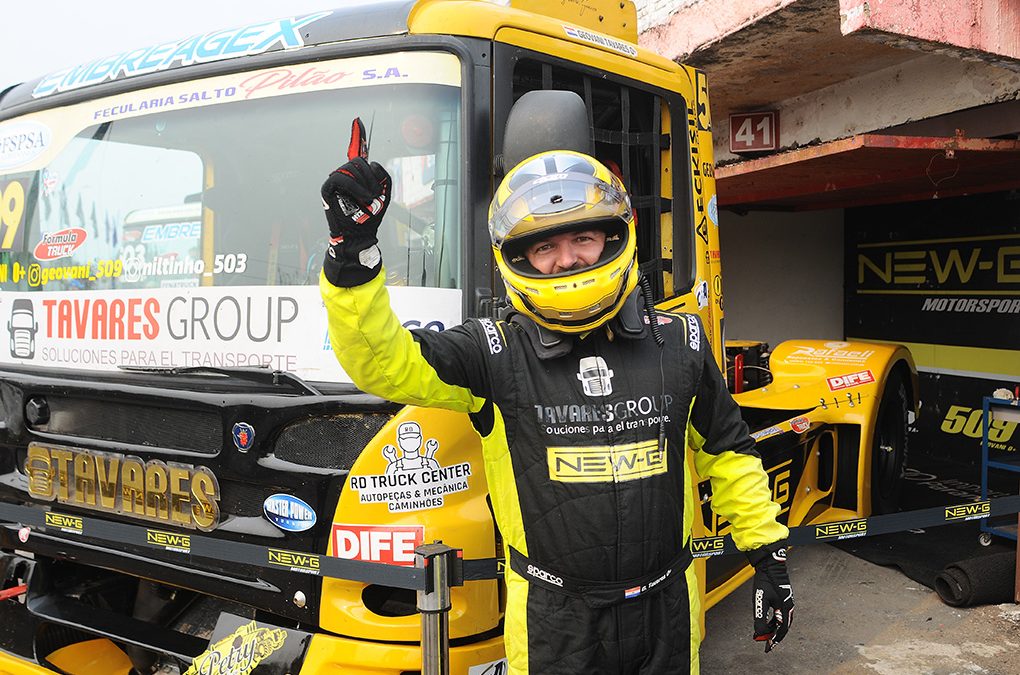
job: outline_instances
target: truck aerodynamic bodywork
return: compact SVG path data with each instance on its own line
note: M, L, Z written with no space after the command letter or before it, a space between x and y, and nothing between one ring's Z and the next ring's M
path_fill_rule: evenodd
M394 177L394 195L380 239L394 309L406 327L440 330L494 310L500 294L484 225L490 196L501 175L503 132L511 107L526 91L573 90L585 100L596 155L619 169L637 212L640 261L662 309L698 313L721 366L726 367L710 111L705 75L636 47L636 14L631 2L543 3L532 0L385 0L199 35L115 55L45 76L0 93L0 332L0 508L0 672L91 674L166 673L418 673L420 625L413 590L324 576L320 564L329 557L410 567L417 544L439 540L463 549L464 559L495 559L504 553L491 513L478 441L465 415L396 405L356 390L331 353L317 281L326 239L318 186L343 157L352 118L365 121L372 154ZM894 347L848 342L791 341L757 364L769 375L737 394L789 524L822 523L893 509L917 387L910 353ZM480 579L452 589L451 672L490 675L505 672L502 643L503 588L499 579ZM742 558L699 559L709 606L749 575ZM711 488L704 483L698 536L724 535L728 526L710 514Z

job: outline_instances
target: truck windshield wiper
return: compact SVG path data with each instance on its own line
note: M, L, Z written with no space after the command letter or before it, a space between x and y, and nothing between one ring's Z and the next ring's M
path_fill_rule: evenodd
M296 375L288 371L272 370L266 367L242 367L226 368L201 366L189 367L155 367L122 365L118 367L123 371L173 376L184 375L214 375L239 379L262 384L269 384L276 386L283 384L288 385L303 395L310 395L323 396L321 392Z

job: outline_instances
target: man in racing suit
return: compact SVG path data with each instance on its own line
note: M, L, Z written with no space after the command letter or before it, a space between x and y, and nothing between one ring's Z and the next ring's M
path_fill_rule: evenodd
M712 509L731 522L733 539L755 565L755 639L779 642L789 629L793 606L782 541L787 535L748 430L726 388L697 316L647 311L639 294L634 223L629 201L618 179L592 157L563 151L539 154L507 173L492 203L489 226L496 260L515 311L507 320L473 319L442 332L404 329L390 308L375 234L390 200L390 178L382 166L357 157L330 175L321 190L331 237L320 282L334 352L347 373L362 390L405 404L467 412L481 439L486 474L495 517L508 551L505 641L511 672L538 674L697 672L700 637L698 587L689 547L697 491L684 454L691 446L698 475L712 480ZM599 250L548 266L540 257L561 244Z

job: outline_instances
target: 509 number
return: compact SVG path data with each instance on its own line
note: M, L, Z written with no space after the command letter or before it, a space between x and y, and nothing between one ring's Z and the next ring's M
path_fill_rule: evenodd
M954 405L949 408L940 428L943 432L951 434L962 433L966 436L973 438L981 438L983 410ZM990 441L1000 443L1007 443L1012 437L1019 423L1003 420L993 420L989 422L988 437Z

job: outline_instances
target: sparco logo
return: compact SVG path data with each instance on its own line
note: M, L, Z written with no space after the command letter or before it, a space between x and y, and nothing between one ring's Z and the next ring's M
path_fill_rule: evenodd
M531 564L527 565L527 574L545 582L562 587L563 585L563 579L554 575Z
M502 352L503 348L502 341L498 331L494 323L491 319L481 319L480 321L488 341L488 346L490 353L494 355Z
M698 352L700 349L701 334L700 325L697 319L692 315L688 315L687 319L688 325L688 339L691 349Z
M763 597L764 593L762 589L755 589L755 616L758 620L764 618L763 603Z

